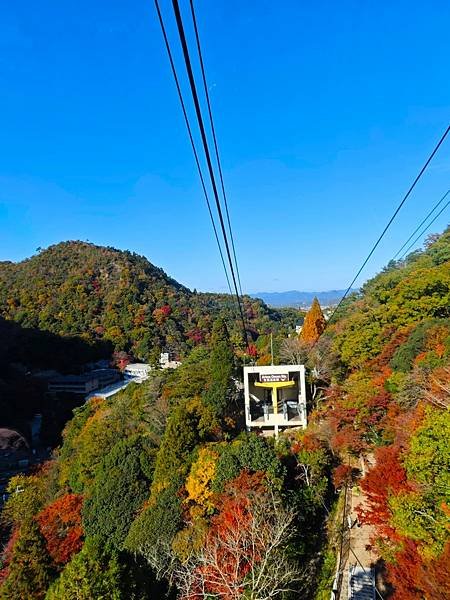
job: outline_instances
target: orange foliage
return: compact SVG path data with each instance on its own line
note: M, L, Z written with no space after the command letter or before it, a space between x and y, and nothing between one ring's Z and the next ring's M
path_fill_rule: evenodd
M316 342L325 329L326 323L318 299L314 298L312 305L305 318L302 330L301 329L300 338L306 342Z
M388 365L387 367L386 365L381 368L380 372L375 375L372 380L374 386L379 387L384 387L386 381L392 374L392 370Z
M392 600L423 600L423 594L420 587L422 559L418 552L416 542L409 540L403 540L403 548L401 552L396 555L396 563L388 566L388 577L395 590Z
M413 328L412 325L398 329L394 326L387 327L383 332L383 339L390 339L383 347L381 352L376 358L369 362L369 366L375 369L381 369L389 365L390 361L399 347L406 342Z
M48 552L55 562L61 564L65 564L70 560L71 556L80 550L82 545L83 532L81 518L81 511L83 499L81 495L73 494L66 494L55 501L42 510L37 517L41 532L46 541Z
M444 551L439 559L423 566L423 572L421 580L423 583L423 589L427 600L450 600L450 541L444 546Z
M226 486L225 491L218 500L219 513L211 519L211 526L206 539L206 552L210 546L216 560L198 567L206 586L205 592L216 595L224 600L236 600L242 596L245 588L239 583L244 581L245 576L249 573L263 548L252 547L251 558L249 554L247 532L250 536L250 531L252 520L252 498L264 491L264 474L260 472L252 474L244 470L240 475ZM204 597L202 591L193 588L184 600L199 600Z
M166 321L166 320L170 315L172 311L171 307L167 304L163 306L164 307L154 309L153 313L152 313L154 318L156 322L160 325Z

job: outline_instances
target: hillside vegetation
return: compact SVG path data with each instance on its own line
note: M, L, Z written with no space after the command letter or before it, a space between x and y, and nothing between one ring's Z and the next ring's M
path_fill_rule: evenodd
M133 385L109 400L95 399L78 409L64 431L62 446L38 474L12 478L2 521L10 536L0 564L0 598L41 600L146 599L168 597L184 600L292 599L323 600L330 597L339 545L339 491L347 484L361 486L369 502L360 519L375 526L374 544L383 560L384 578L392 587L393 600L444 600L450 598L450 457L448 440L450 431L450 230L432 240L426 250L390 265L347 302L339 319L318 338L322 327L309 327L302 339L286 338L278 347L281 360L307 363L310 416L307 430L290 430L275 440L243 432L238 351L223 319L216 319L206 340L194 347L176 372L158 372L142 386ZM318 305L307 321L322 324ZM255 345L258 361L266 361L266 348ZM376 461L363 478L357 470L362 461L367 466Z
M29 259L16 263L6 262L0 263L0 316L17 322L23 328L33 328L62 336L77 336L90 344L100 341L109 342L112 350L128 352L137 359L156 362L162 350L171 350L181 356L195 346L208 340L214 320L220 316L226 319L235 345L242 344L242 335L234 301L227 295L199 293L191 291L171 278L161 269L154 266L145 258L133 253L81 242L66 242L52 246ZM245 315L250 336L256 339L259 335L278 330L285 316L291 325L297 313L293 310L278 311L270 309L261 301L245 296L244 301Z
M375 527L376 535L373 541L386 564L386 578L395 588L394 600L442 600L450 598L450 279L450 229L430 239L426 251L413 253L403 261L392 263L381 273L365 285L361 293L353 298L344 309L344 314L331 331L332 346L340 359L342 373L327 390L313 418L326 435L332 449L341 456L367 457L374 454L376 463L360 484L370 504L359 518ZM345 480L347 470L342 466L337 469L337 479Z

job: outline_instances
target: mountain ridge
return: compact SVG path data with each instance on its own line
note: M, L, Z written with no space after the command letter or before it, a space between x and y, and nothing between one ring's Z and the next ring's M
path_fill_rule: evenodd
M270 306L281 308L282 307L300 307L305 308L309 307L315 296L322 305L330 305L337 304L344 295L346 290L309 291L289 290L281 292L258 292L250 293L249 296L256 299L260 299Z

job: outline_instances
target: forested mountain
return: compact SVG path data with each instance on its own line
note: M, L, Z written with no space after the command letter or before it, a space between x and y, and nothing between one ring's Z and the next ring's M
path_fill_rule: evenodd
M404 261L393 263L346 302L339 319L319 336L323 327L310 327L302 339L287 337L277 347L279 361L305 362L308 368L309 422L307 430L289 430L275 440L244 432L238 353L222 320L217 318L205 342L196 346L176 372L157 372L145 385L133 385L109 400L93 399L77 410L64 431L62 446L38 474L12 478L2 521L9 538L0 563L0 600L94 600L103 598L141 600L168 597L184 600L295 599L328 600L332 588L342 530L343 488L348 485L361 489L368 501L359 518L375 527L372 542L382 560L383 597L398 600L448 600L450 596L450 449L450 230L431 240L426 250L412 254ZM255 345L257 361L267 361L266 347Z
M208 340L214 319L220 316L225 317L237 345L242 339L234 302L228 295L196 293L181 285L143 257L131 252L96 246L88 243L74 241L57 244L20 263L0 262L0 316L17 322L24 328L33 328L62 336L77 336L91 344L102 340L110 343L111 349L125 351L142 360L157 361L161 350L170 350L182 355L198 344ZM261 301L246 296L243 301L250 334L256 339L259 334L279 330L284 314L292 323L295 314L294 310L281 312L270 309Z

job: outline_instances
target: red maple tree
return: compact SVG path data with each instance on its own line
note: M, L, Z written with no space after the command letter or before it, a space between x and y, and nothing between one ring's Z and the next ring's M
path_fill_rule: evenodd
M83 531L81 519L81 511L83 500L83 496L76 494L66 494L56 500L41 511L37 517L41 532L46 541L48 551L53 560L58 564L65 564L70 560L71 556L80 550L82 546L83 535Z

